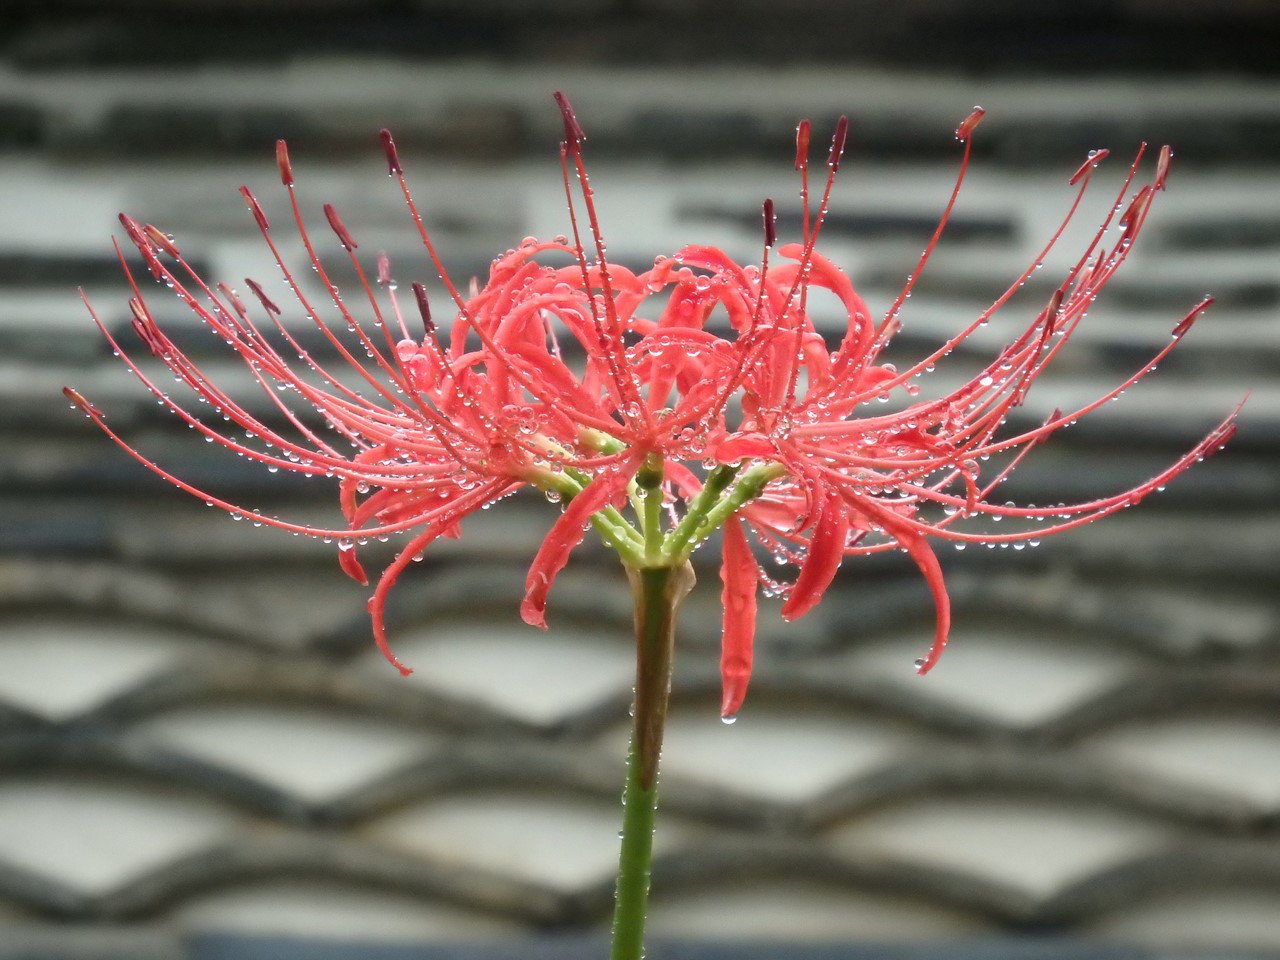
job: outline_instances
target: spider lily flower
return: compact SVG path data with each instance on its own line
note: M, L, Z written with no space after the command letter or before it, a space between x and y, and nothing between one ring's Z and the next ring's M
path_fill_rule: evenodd
M928 539L1003 546L1033 544L1048 534L1069 530L1128 507L1228 442L1239 405L1193 447L1156 475L1127 490L1077 503L1040 507L995 502L990 498L1022 458L1061 429L1113 399L1149 372L1172 350L1213 300L1206 297L1173 326L1171 338L1119 384L1076 409L1055 412L1037 426L1002 433L1000 428L1079 327L1091 302L1127 257L1158 192L1164 189L1172 151L1161 148L1152 182L1133 188L1145 147L1137 152L1111 211L1047 300L983 367L959 387L922 401L917 380L992 319L1051 252L1079 207L1092 171L1108 152L1097 151L1067 180L1077 191L1062 221L1030 266L970 324L903 371L878 359L898 328L898 313L943 231L968 165L971 135L983 113L979 107L955 131L964 148L956 183L941 219L906 285L885 313L876 319L840 271L814 250L844 134L838 130L828 161L827 185L814 218L807 206L807 128L802 124L797 139L806 229L802 243L779 251L795 263L762 275L735 382L741 392L742 421L719 438L712 455L722 464L770 465L774 476L758 497L745 501L725 527L724 711L730 716L741 702L749 672L753 620L748 592L758 582L785 597L781 617L794 620L816 606L844 557L897 549L906 552L924 576L936 609L934 643L915 666L922 675L935 665L949 637L950 608L941 570ZM803 308L805 295L817 286L837 296L847 313L847 327L838 346L829 353ZM778 561L796 566L794 582L775 583L743 542L748 534ZM894 413L876 415L863 411L872 400L887 401L898 393L906 402ZM990 521L1013 520L998 531Z
M803 227L797 241L777 245L773 201L764 201L760 263L742 266L718 248L690 245L639 273L609 261L583 158L583 132L564 96L556 94L566 133L559 152L571 235L525 242L493 261L487 280L464 293L449 279L412 198L390 133L380 135L386 160L425 252L451 303L448 331L438 330L423 285L411 285L422 335L411 333L384 257L368 277L353 238L330 205L321 211L357 278L359 297L344 300L323 266L304 221L285 144L276 159L297 232L325 301L315 304L290 270L255 195L240 191L285 287L327 346L324 360L306 350L260 284L246 279L247 297L197 277L169 236L122 215L123 228L154 279L177 295L247 368L272 413L266 418L216 385L156 324L137 279L130 275L132 328L144 347L189 392L185 400L171 396L89 311L122 360L165 407L208 440L273 469L337 477L344 526L321 528L254 514L262 524L338 540L341 568L366 583L354 541L405 533L409 538L377 580L369 606L376 643L403 673L387 644L382 608L400 572L438 537L456 537L463 518L529 485L562 505L529 569L521 615L544 627L547 591L589 526L633 569L685 566L693 550L722 528L722 714L731 719L743 701L750 672L758 589L785 596L782 617L793 620L814 608L846 556L901 549L920 567L936 607L936 638L917 668L927 672L945 645L951 616L939 566L927 539L993 543L1028 541L1083 524L1128 506L1225 443L1233 429L1234 411L1169 468L1129 490L1081 503L1042 508L994 504L989 497L1030 449L1135 383L1174 346L1209 303L1198 304L1174 327L1172 339L1129 377L1095 400L1024 430L1002 435L1004 420L1078 328L1089 302L1122 264L1168 174L1169 148L1160 152L1153 181L1132 192L1142 153L1133 161L1117 204L1044 304L973 379L937 397L919 400L917 380L1007 304L1034 264L965 329L902 372L878 359L897 329L899 311L941 235L963 179L979 109L956 129L964 148L956 183L939 223L907 285L881 317L875 317L844 274L815 249L848 133L845 119L835 128L816 205L811 201L808 121L796 130ZM236 516L251 512L175 477L115 434L98 408L68 387L67 396L130 454L169 482ZM834 295L848 318L840 343L828 346L807 311L815 290ZM1035 263L1051 251L1076 211L1101 153L1090 157L1070 180L1078 193ZM768 554L795 568L791 582L773 580L762 561ZM869 415L863 407L898 393L908 401L893 413ZM1004 516L1025 526L996 533L983 522Z

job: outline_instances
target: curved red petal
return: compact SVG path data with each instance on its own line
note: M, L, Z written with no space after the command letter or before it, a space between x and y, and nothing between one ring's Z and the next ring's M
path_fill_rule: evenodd
M412 673L412 669L401 663L390 650L385 631L384 614L387 595L401 573L439 534L443 526L439 521L430 525L410 540L381 575L368 604L375 644L384 657L405 677Z
M947 644L951 619L949 597L946 590L941 567L925 536L895 514L889 511L878 511L875 519L898 544L905 549L924 577L933 599L935 607L935 633L933 643L925 656L916 662L917 672L922 675L928 672L937 662Z
M739 521L735 515L725 522L723 530L723 547L721 571L723 616L722 625L722 648L720 664L722 680L722 717L733 718L743 702L751 673L757 607L756 598L758 569Z
M631 471L619 469L599 476L571 500L544 539L530 567L526 581L524 598L521 605L521 617L530 625L545 629L545 608L547 596L555 577L566 564L571 552L581 541L592 515L614 501L625 488L630 479Z
M850 527L849 512L837 494L831 494L823 503L822 511L810 540L805 558L789 597L781 609L782 618L789 621L799 618L816 606L825 590L832 582L842 560L844 546Z
M354 545L349 542L344 542L339 544L338 558L340 567L345 574L361 585L367 585L368 577L357 557Z

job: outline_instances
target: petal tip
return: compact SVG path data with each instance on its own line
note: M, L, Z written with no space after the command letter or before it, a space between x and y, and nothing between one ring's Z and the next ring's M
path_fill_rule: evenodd
M548 629L545 617L545 605L527 597L521 604L520 613L522 620L529 625L544 630Z
M725 681L723 688L721 708L721 718L725 723L730 724L734 722L745 698L747 685L745 680Z

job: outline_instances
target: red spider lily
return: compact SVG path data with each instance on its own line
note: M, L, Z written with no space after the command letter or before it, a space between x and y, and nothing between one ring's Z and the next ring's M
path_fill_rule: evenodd
M841 272L815 249L847 133L843 118L836 129L816 210L809 201L808 121L798 128L796 164L803 188L801 241L775 248L772 201L764 203L764 250L760 265L741 266L715 247L688 246L639 274L609 261L580 149L584 136L566 100L557 94L565 125L561 162L572 237L527 241L494 261L487 281L464 296L448 278L410 195L391 136L381 134L387 161L427 255L454 305L446 337L438 334L422 285L411 286L425 336L410 336L383 257L371 281L356 254L357 244L330 205L322 212L355 271L363 304L358 312L340 296L308 237L283 141L276 157L297 232L325 297L347 331L330 328L286 264L260 205L246 187L240 190L283 280L335 358L322 361L304 350L260 285L247 279L250 307L225 285L209 286L190 269L175 244L156 228L121 217L127 235L147 265L247 367L273 412L265 419L216 386L159 328L131 275L133 329L147 348L196 399L195 405L164 393L93 315L103 333L146 387L179 418L212 441L271 468L338 477L345 527L325 529L254 515L263 525L338 539L341 567L364 583L352 540L414 531L377 582L370 605L376 642L403 673L386 644L382 607L400 572L438 536L456 536L461 519L529 484L566 503L530 566L521 616L543 627L547 591L589 525L633 568L683 565L695 547L723 525L723 713L730 718L742 702L750 669L758 587L787 595L781 614L791 620L813 608L847 555L903 548L922 570L937 608L937 633L919 671L931 668L946 641L950 613L939 567L925 537L992 543L1029 540L1074 527L1127 506L1227 441L1235 412L1159 475L1123 493L1079 504L1043 508L994 505L987 498L1029 449L1136 381L1175 345L1209 301L1199 304L1174 328L1174 338L1129 378L1095 401L1019 433L997 438L1001 423L1075 331L1089 302L1122 263L1168 173L1169 150L1161 151L1154 180L1134 193L1109 240L1110 215L1044 306L973 380L943 396L917 403L915 379L986 322L1032 272L1032 266L971 325L906 371L879 362L911 283L878 321ZM815 288L835 294L848 314L847 332L830 351L806 312ZM131 455L164 478L234 515L247 510L197 489L140 455L74 390L66 394ZM965 148L955 191L912 277L918 276L946 224L968 161L977 111L956 130ZM1080 202L1097 154L1071 178L1079 193L1037 262L1054 246ZM913 399L897 413L861 417L862 406L899 391ZM794 583L777 583L765 574L758 556L766 552L796 567ZM1029 522L1026 529L995 534L973 524L1005 516ZM1139 169L1136 158L1120 194L1126 196ZM727 317L728 329L718 333L712 315Z
M915 665L924 674L935 664L947 641L951 613L941 571L927 537L1008 546L1080 526L1133 504L1224 444L1234 432L1235 409L1190 450L1153 477L1128 490L1085 502L1042 507L992 503L988 497L1032 448L1137 382L1171 350L1212 301L1206 297L1173 327L1173 337L1130 376L1084 406L1065 412L1057 410L1038 427L997 437L1001 425L1077 329L1090 303L1127 257L1158 191L1163 191L1172 152L1161 149L1153 181L1137 189L1125 204L1144 150L1138 152L1109 214L1041 310L968 382L940 397L916 402L916 379L992 318L1044 260L1079 207L1091 173L1107 151L1093 153L1068 181L1079 189L1062 222L1031 265L977 319L905 371L876 361L898 328L898 312L943 231L968 165L971 133L983 114L978 108L955 131L965 148L954 188L939 223L908 282L884 315L876 321L843 274L812 249L844 142L843 124L838 128L828 160L827 183L811 230L807 201L807 124L799 128L797 161L806 200L804 242L780 250L795 263L760 272L755 308L738 341L744 343L733 382L741 389L742 421L713 445L714 457L725 465L747 461L777 464L781 475L735 513L767 551L799 568L793 584L773 583L743 544L743 534L732 520L726 527L725 559L724 712L731 717L746 690L754 619L744 615L746 593L758 583L786 596L781 612L784 619L798 618L817 604L845 556L897 549L905 551L923 573L937 609L933 646ZM846 331L836 350L828 352L802 305L812 287L824 287L838 297L849 315ZM860 408L897 390L910 398L902 409L887 415L860 415ZM1007 518L1025 522L1023 528L996 533L980 521Z

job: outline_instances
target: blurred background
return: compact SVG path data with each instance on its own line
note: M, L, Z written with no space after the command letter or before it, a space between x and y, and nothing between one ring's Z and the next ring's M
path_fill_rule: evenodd
M977 102L988 109L956 216L903 315L897 358L922 356L988 305L1036 256L1072 200L1066 180L1092 148L1112 149L1065 243L980 339L939 367L936 389L980 367L1003 337L1035 314L1109 208L1141 140L1174 145L1174 170L1134 254L1023 412L1028 422L1103 392L1139 368L1206 292L1218 302L1156 374L1037 452L1008 482L1010 500L1051 503L1125 490L1176 458L1251 390L1232 446L1124 514L1026 550L945 550L956 621L947 655L926 679L911 670L932 634L932 608L917 572L899 556L849 562L819 610L792 626L763 606L754 687L736 725L718 722L718 579L709 555L681 625L655 869L651 957L1280 957L1280 453L1280 14L1271 0L767 2L545 0L193 0L178 4L52 0L0 13L0 959L220 960L224 958L601 957L609 914L632 662L627 591L613 558L591 545L575 557L551 596L549 634L524 627L517 614L525 566L555 513L541 498L519 498L478 516L402 578L390 608L396 652L418 672L404 681L371 649L363 590L338 573L335 547L234 521L163 484L113 448L58 392L73 383L136 445L179 475L253 509L321 523L336 517L331 484L274 474L198 442L134 384L91 325L78 286L112 330L128 332L127 290L110 244L120 210L169 230L208 280L279 282L235 188L250 184L287 237L272 144L284 136L326 264L341 257L318 212L331 201L370 258L386 249L401 283L432 278L375 140L391 126L428 225L454 277L485 276L489 259L527 236L566 233L552 90L567 91L589 136L587 156L613 258L638 267L689 242L719 244L748 263L757 257L759 200L776 198L782 234L796 230L793 126L810 116L819 143L842 112L853 130L822 243L876 310L890 305L944 206L960 153L952 130ZM233 365L159 290L152 309L215 379ZM285 242L285 258L307 273L299 244Z

